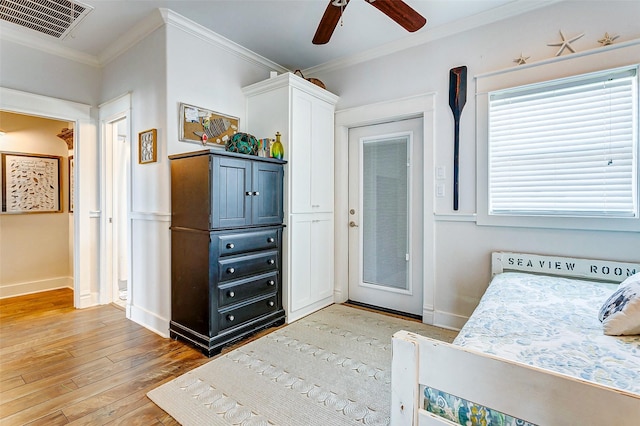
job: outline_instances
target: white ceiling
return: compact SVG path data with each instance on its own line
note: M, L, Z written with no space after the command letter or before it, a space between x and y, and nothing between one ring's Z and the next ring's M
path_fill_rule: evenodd
M409 33L364 0L351 0L343 16L343 25L338 25L329 44L314 46L311 41L329 0L216 0L202 1L180 0L163 1L141 0L78 0L95 8L62 40L38 34L32 36L20 27L1 21L0 35L13 34L12 40L16 40L15 33L19 34L20 42L55 46L57 50L78 52L98 62L103 52L158 8L166 8L290 70L306 69L379 48L385 45L414 42L428 35L430 31L447 29L447 34L468 29L474 19L481 25L512 16L552 2L536 0L408 0L404 1L427 18L427 25L415 33Z

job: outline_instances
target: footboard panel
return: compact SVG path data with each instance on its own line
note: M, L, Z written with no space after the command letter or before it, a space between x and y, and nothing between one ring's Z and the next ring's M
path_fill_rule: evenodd
M456 424L424 410L424 396L421 391L425 385L533 424L542 425L602 424L635 425L640 415L640 395L617 390L582 380L445 343L401 330L393 336L391 425L411 425Z

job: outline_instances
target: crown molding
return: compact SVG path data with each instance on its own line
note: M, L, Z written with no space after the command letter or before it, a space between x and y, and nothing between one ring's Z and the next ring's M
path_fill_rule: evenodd
M304 70L305 74L314 74L334 71L372 60L451 36L492 23L503 20L557 3L563 0L551 0L539 1L517 0L499 7L462 19L417 33L403 39L393 42L356 54L334 60Z
M166 24L182 30L189 34L202 40L213 44L235 55L240 58L257 65L266 67L280 73L291 72L282 66L214 32L199 24L168 9L161 8L159 10Z
M269 92L276 89L294 87L329 103L335 105L340 97L290 72L286 72L275 77L255 83L242 89L243 93L247 96L255 96L260 94Z
M90 66L97 67L101 66L99 59L95 56L78 51L78 50L62 46L56 42L51 41L18 29L13 28L6 24L0 25L0 38L23 46L42 51L42 52L64 58Z
M61 46L57 43L32 35L26 32L14 29L4 24L0 26L0 38L54 55L98 68L107 64L138 43L150 34L164 25L168 25L186 32L193 36L222 48L240 58L257 65L282 73L290 72L290 70L264 57L259 55L244 47L166 8L159 8L133 27L97 56L90 55L77 50Z

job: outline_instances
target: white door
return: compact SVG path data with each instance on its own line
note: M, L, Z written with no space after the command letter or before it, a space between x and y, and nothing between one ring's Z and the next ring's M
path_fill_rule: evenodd
M406 120L349 129L349 300L359 303L414 315L421 316L423 305L423 272L422 268L423 248L423 118L414 118Z
M107 273L110 288L111 302L126 306L128 291L128 244L127 229L128 195L128 170L130 166L129 150L128 118L126 117L108 123L106 127L105 148L106 178L105 182L106 196L105 203L107 250L106 256L108 260Z

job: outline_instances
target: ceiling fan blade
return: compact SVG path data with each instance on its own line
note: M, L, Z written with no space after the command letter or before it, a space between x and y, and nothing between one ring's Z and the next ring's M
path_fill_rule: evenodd
M423 27L426 23L426 19L407 4L400 0L365 0L370 4L388 16L397 23L410 32L414 32Z
M313 44L319 45L320 44L326 44L330 39L340 19L341 15L348 4L349 0L347 0L343 6L335 6L332 0L330 0L323 16L322 17L315 34L313 38Z

